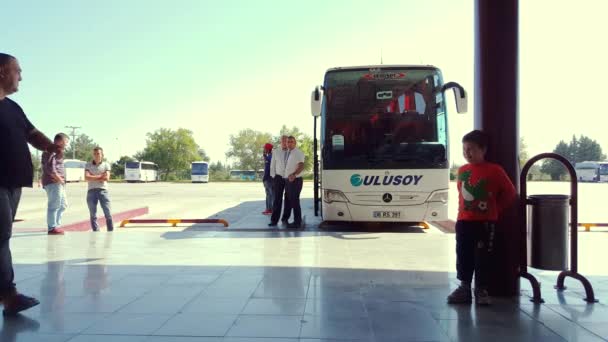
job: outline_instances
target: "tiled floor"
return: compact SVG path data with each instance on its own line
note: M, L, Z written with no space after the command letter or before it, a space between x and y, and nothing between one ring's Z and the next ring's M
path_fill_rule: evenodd
M41 304L16 318L4 319L0 326L0 341L145 342L212 342L377 341L597 341L608 340L608 276L596 271L590 278L601 303L585 305L581 285L567 280L569 289L560 294L551 289L556 273L541 274L545 304L535 305L524 296L519 300L498 298L492 307L447 306L444 297L455 287L453 235L406 233L240 232L149 228L145 229L121 229L113 233L71 233L64 236L17 234L12 241L18 287L22 292L39 297ZM530 286L522 282L525 296Z

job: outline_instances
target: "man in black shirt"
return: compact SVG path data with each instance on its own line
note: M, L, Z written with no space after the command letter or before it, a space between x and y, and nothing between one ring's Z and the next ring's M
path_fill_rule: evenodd
M14 274L9 243L12 232L12 225L19 203L22 187L32 187L33 179L33 168L28 143L40 150L54 153L59 151L59 147L34 127L18 104L6 97L18 91L18 87L21 80L21 69L16 58L7 54L0 53L0 299L4 306L4 315L13 315L38 304L38 300L18 293L14 281Z

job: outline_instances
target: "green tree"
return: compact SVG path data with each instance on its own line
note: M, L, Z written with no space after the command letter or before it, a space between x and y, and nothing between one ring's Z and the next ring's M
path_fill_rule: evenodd
M522 169L525 164L530 158L528 151L528 147L525 141L524 137L520 137L520 148L519 157L520 169ZM541 178L541 168L538 163L535 163L530 169L528 173L528 180L539 179Z
M200 151L201 149L195 142L192 131L182 128L175 130L164 128L160 128L154 132L147 134L146 146L143 151L138 152L135 157L140 160L150 161L157 164L162 179L167 180L175 178L178 173L183 173L190 168L191 162L201 159Z
M128 156L121 156L120 159L112 164L111 175L112 173L112 178L123 179L124 177L124 171L126 162L133 161L135 161L135 158Z
M560 180L561 176L565 174L565 169L561 163L555 160L551 159L545 159L542 164L541 172L550 175L552 180ZM567 158L570 153L570 148L568 144L561 140L553 151L553 152L561 155Z
M82 132L81 134L76 136L75 140L70 139L69 145L65 152L65 157L66 159L91 160L93 148L99 146L94 141L94 140Z
M597 142L597 141L583 135L578 139L578 143L574 151L573 159L575 163L586 161L602 161L606 159L606 155L602 151L601 146Z
M455 181L457 178L458 173L458 169L459 169L461 165L456 164L452 164L449 171L450 173L450 179L451 181Z
M215 180L213 181L221 180L225 180L229 179L229 172L227 166L223 165L221 162L217 161L216 163L211 163L209 166L209 174L210 180Z
M198 161L204 161L209 162L210 160L210 159L207 154L205 150L201 148L199 148L198 153L199 157Z
M566 144L563 140L559 142L553 152L561 155L567 159L573 166L578 162L589 161L598 161L605 160L606 156L602 151L601 146L594 140L586 136L582 135L578 138L574 134L569 144ZM552 180L557 180L562 178L566 173L566 169L558 162L551 159L546 159L543 164L541 171L550 175Z
M34 181L36 181L40 178L42 174L41 161L41 154L37 149L35 153L31 153L31 157L33 166L34 177Z
M529 154L527 150L528 146L525 142L524 137L520 137L520 143L519 158L520 168L523 168L524 164L529 160Z
M219 161L215 162L217 163L213 163L209 164L209 170L210 172L219 171L225 171L226 169L226 167Z
M567 155L562 155L568 159L568 161L574 165L576 152L578 148L579 143L577 137L576 139L576 135L573 135L572 139L568 146L568 148Z
M226 154L227 157L236 159L235 168L245 170L256 170L263 169L263 160L262 156L264 144L269 142L272 140L272 136L268 133L259 132L252 129L246 129L240 131L238 134L230 136L230 148Z
M278 144L280 143L280 135L295 136L297 143L297 147L304 153L305 157L304 167L304 171L310 171L312 170L314 154L313 141L312 137L307 134L303 133L298 127L287 128L287 126L283 125L280 132L279 136L275 137L274 141Z

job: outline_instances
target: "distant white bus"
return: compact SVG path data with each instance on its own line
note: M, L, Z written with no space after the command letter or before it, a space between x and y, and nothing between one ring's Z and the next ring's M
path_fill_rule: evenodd
M575 168L578 180L582 182L608 182L608 161L601 162L597 161L585 161L583 162L576 163Z
M85 180L85 168L86 162L84 161L73 159L65 159L64 162L65 174L66 172L65 179L66 182L79 182Z
M191 163L191 179L192 183L207 183L209 182L208 167L208 163L203 161L196 161Z
M248 180L252 181L256 179L256 171L254 170L231 170L230 173L230 177L231 179L240 180Z
M128 182L152 182L157 181L158 177L158 168L156 164L151 162L141 161L133 161L125 163L125 180Z

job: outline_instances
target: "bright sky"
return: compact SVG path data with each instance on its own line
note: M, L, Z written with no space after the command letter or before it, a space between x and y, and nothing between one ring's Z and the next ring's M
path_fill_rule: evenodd
M473 43L474 0L279 1L125 0L88 1L60 0L48 2L21 0L4 3L0 39L0 51L16 55L23 69L23 79L19 93L12 96L25 110L32 122L49 136L66 129L66 125L78 126L104 148L109 159L114 161L120 155L131 155L145 147L145 134L161 127L191 129L199 145L205 149L213 161L224 161L230 135L247 128L278 134L281 125L296 126L312 135L313 120L310 111L310 91L321 82L325 71L329 67L378 64L382 50L384 64L431 64L443 69L444 81L458 81L470 92L469 114L459 115L450 107L451 160L462 163L460 137L473 128ZM582 0L575 3L546 0L520 1L520 134L525 138L531 154L551 151L561 138L569 140L573 134L584 134L599 141L604 151L608 153L608 136L605 125L604 84L608 78L608 53L603 42L608 34L604 17L608 10L608 0Z

